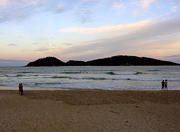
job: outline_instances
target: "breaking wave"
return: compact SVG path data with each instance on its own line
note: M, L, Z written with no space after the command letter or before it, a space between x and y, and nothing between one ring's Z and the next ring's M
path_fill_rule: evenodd
M82 72L61 72L64 74L81 74ZM83 73L84 73L85 72L83 72Z
M37 68L33 68L35 69L30 68L18 67L0 68L0 88L5 88L5 86L13 87L17 90L19 83L23 83L25 89L30 88L36 89L37 88L47 88L51 89L56 88L60 89L63 88L70 88L75 89L73 88L98 89L112 89L110 88L119 89L126 89L130 88L143 89L143 88L148 89L159 89L161 86L161 81L168 79L168 88L179 88L180 84L180 67L157 67L153 66L151 67L94 67L55 67L51 68L46 67L45 69Z
M133 75L144 74L141 72L108 72L105 74L114 75Z
M59 79L57 78L62 79L72 79L72 77L66 76L54 76L49 78Z
M117 76L119 77L78 77L64 76L54 76L49 78L55 78L59 79L57 78L63 79L67 79L82 80L125 80L140 81L162 81L162 78L149 78L143 77L145 78L128 77L124 76L124 77ZM180 81L180 78L170 78L167 80L172 81Z
M157 69L152 69L154 70L147 70L151 72L156 71L161 71Z
M58 85L63 83L58 83L52 82L50 83L35 83L36 86L41 85Z
M25 75L17 74L7 74L4 76L9 77L21 77Z

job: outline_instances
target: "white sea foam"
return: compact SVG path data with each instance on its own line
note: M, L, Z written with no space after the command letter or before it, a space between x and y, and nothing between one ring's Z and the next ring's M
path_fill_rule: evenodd
M20 74L7 74L4 76L11 77L22 77L24 75Z
M107 72L107 74L114 75L133 75L144 74L141 72Z
M16 77L18 75L16 74L6 74L7 77Z

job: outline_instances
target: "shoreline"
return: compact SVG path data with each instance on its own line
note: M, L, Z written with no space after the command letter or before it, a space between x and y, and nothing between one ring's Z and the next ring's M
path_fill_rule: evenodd
M162 88L154 89L91 89L75 88L48 88L32 87L28 87L24 86L24 90L27 91L72 91L76 90L87 91L99 90L100 91L180 91L180 88L175 88L161 89ZM18 86L0 86L0 91L5 91L7 90L14 91L18 90Z

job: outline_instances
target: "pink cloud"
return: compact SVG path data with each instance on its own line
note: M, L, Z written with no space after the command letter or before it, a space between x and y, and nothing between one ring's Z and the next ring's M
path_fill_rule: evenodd
M145 9L148 9L151 5L153 3L157 1L158 0L140 0L140 6Z

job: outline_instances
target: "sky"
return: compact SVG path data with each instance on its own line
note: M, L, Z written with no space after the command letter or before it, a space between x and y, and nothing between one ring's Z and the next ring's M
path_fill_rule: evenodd
M7 60L20 60L33 61L39 58L49 56L54 56L64 61L73 60L82 60L86 61L94 59L118 55L124 55L143 56L171 61L180 63L180 0L0 0L0 59Z

